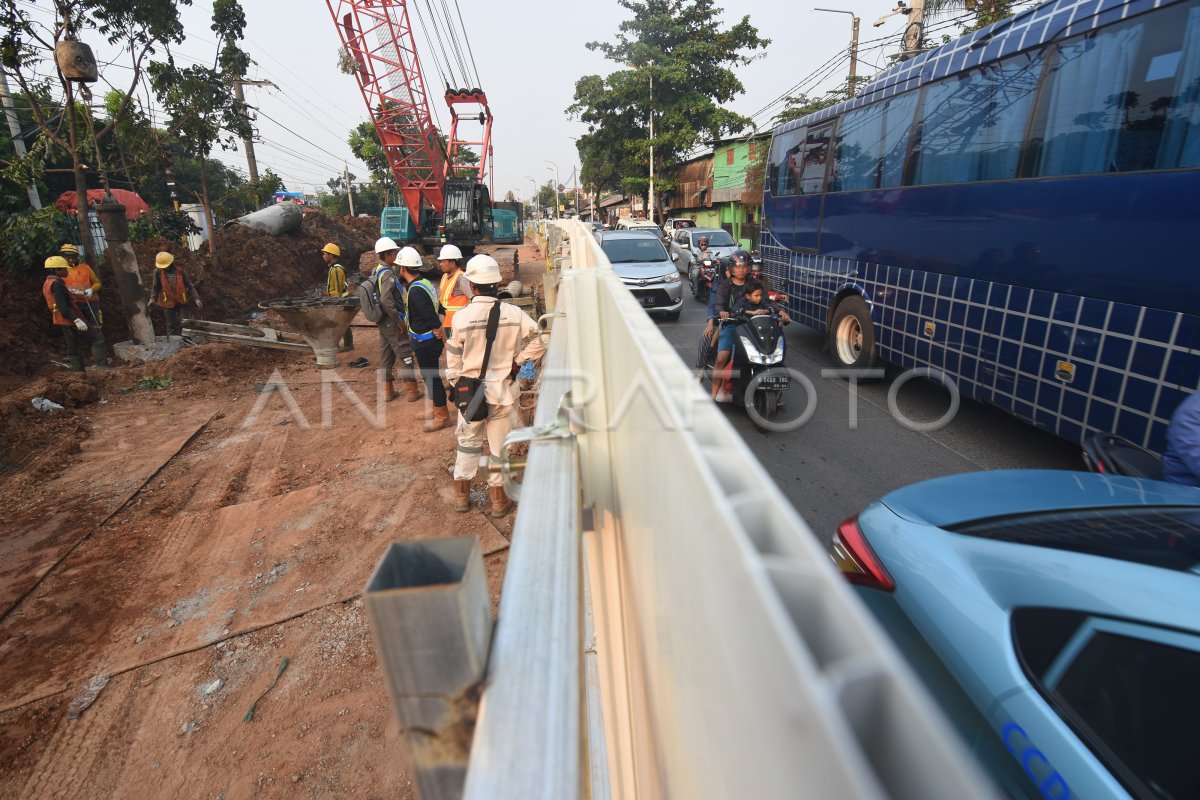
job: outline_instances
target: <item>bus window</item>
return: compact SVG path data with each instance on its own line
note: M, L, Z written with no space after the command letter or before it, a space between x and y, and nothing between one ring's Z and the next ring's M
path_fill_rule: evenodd
M1056 47L1035 129L1042 132L1036 148L1036 174L1045 176L1133 171L1191 165L1200 160L1200 143L1186 144L1191 120L1195 115L1195 84L1200 74L1200 26L1193 3L1066 40Z
M798 185L800 151L806 135L806 128L799 128L776 135L772 142L770 153L770 191L776 198L796 194Z
M886 105L879 103L849 112L842 119L835 151L835 165L830 191L850 191L876 188L881 157L881 128Z
M824 190L827 164L833 125L828 125L809 132L805 140L802 158L800 165L799 193L805 195L821 194Z
M1200 8L1194 7L1189 10L1184 31L1183 47L1178 60L1178 67L1165 123L1163 137L1156 161L1157 168L1191 167L1200 166L1200 88ZM1160 64L1167 60L1167 56L1159 55Z
M902 183L913 121L919 92L913 91L903 95L889 99L884 105L883 131L881 148L880 183L881 188L899 187Z
M1043 61L1040 51L1020 55L931 84L925 91L921 116L921 139L915 144L916 166L912 183L922 185L1016 178L1021 149L1032 110Z

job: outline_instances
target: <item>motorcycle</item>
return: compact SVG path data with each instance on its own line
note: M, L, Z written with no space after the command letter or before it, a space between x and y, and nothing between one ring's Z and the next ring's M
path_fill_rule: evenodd
M1090 471L1104 474L1121 475L1158 480L1163 480L1163 469L1161 456L1122 437L1112 434L1094 432L1086 435L1083 442L1083 460Z
M790 374L783 368L786 347L782 320L777 310L767 314L717 320L718 326L736 325L732 357L726 378L730 379L717 398L717 402L738 402L744 404L748 411L753 410L751 417L756 426L762 428L760 420L771 421L775 419L780 408L783 392L790 386ZM702 334L700 366L711 374L716 358L716 336L710 344Z
M707 302L710 293L716 278L716 259L710 255L706 256L698 261L698 269L689 269L689 276L693 297L700 302Z

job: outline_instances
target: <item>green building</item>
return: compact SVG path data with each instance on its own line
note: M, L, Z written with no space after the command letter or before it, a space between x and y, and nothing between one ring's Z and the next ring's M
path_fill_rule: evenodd
M724 228L746 249L758 249L762 209L762 161L771 136L765 133L727 139L715 143L713 151L683 163L673 173L678 186L665 197L669 210L665 216L694 218L698 226Z

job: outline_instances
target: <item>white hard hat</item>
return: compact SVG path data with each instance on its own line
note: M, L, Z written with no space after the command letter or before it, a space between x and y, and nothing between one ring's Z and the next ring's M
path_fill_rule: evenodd
M442 247L438 255L438 260L461 260L463 257L462 253L458 247L451 244L447 244Z
M397 262L402 267L418 270L422 267L422 260L420 255L413 247L407 246L401 249Z
M502 281L499 266L495 259L488 255L480 254L474 256L467 262L465 275L470 282L477 284L497 284Z
M388 237L381 237L376 242L374 248L375 253L379 254L400 249L399 245L392 239Z

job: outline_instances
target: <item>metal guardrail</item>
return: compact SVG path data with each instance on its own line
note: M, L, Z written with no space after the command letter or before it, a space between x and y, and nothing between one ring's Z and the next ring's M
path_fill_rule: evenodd
M992 796L990 789L884 634L838 575L810 531L609 266L591 234L577 221L552 225L546 245L550 258L564 243L569 254L549 348L537 421L551 431L565 396L579 436L532 443L467 779L467 798L783 798L967 798ZM584 641L582 617L589 597L596 639ZM603 716L603 732L588 722Z

